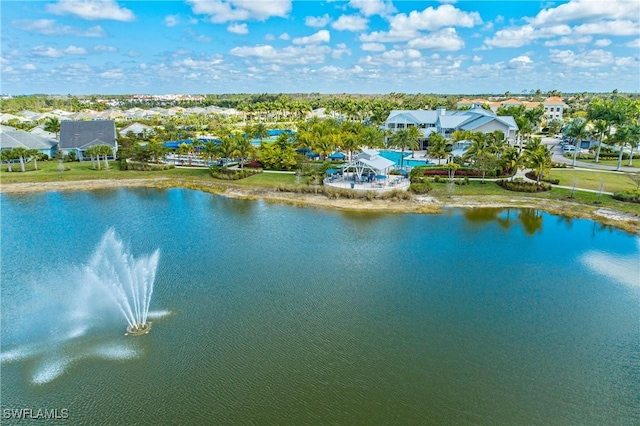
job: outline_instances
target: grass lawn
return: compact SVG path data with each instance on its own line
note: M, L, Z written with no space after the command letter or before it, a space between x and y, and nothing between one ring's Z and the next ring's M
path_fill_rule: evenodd
M577 188L582 188L586 189L599 190L601 181L604 184L603 191L608 192L616 192L635 189L638 186L628 177L622 173L617 173L593 171L588 171L568 169L552 169L550 176L553 179L559 179L562 186L572 186L575 179Z
M282 173L260 173L244 179L233 181L224 181L243 186L256 186L273 188L283 185L295 185L295 175ZM309 178L303 175L300 179L300 184L306 184Z
M582 159L578 156L577 160L585 163L589 163L607 166L611 166L614 169L617 165L618 159L600 159L600 161L596 163L594 159ZM631 167L640 168L640 157L636 158L635 153L633 158ZM624 167L628 167L628 159L623 159L621 165ZM565 154L564 157L568 159L573 160L573 154Z
M13 166L13 172L7 172L7 166L3 164L0 170L0 179L2 183L39 182L83 180L106 179L133 179L162 177L191 178L210 177L208 169L199 169L177 168L161 171L123 171L118 169L117 162L110 162L110 170L95 170L91 169L91 162L73 162L63 163L65 167L65 172L58 171L58 167L59 163L55 161L39 161L38 166L39 170L34 170L33 163L27 164L26 173L21 173L19 164Z

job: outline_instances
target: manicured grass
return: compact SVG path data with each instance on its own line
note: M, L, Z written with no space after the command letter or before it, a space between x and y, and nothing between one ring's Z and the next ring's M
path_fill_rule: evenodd
M623 173L618 173L591 171L576 170L568 169L552 169L550 176L551 179L559 179L562 186L573 186L574 179L576 182L576 187L586 189L599 190L601 181L604 184L603 191L608 192L616 192L635 189L637 185Z
M606 166L611 166L613 170L617 165L618 159L600 159L600 161L596 163L594 159L586 159L578 157L577 160L581 162L595 164ZM640 168L640 157L637 159L634 153L634 158L632 159L632 163L631 167ZM628 167L628 159L623 159L621 165L624 167ZM570 160L573 160L573 154L564 154L564 157Z
M59 172L58 167L59 163L55 161L39 161L38 166L39 170L34 170L33 163L28 163L25 174L21 172L19 164L13 166L13 172L7 172L7 166L3 164L0 170L0 178L3 183L38 182L66 181L83 180L108 179L131 179L168 177L185 178L202 178L210 176L208 169L199 169L177 168L161 171L125 171L119 170L117 162L110 162L110 169L95 170L91 169L91 162L73 162L63 163L65 167L65 172Z
M615 167L617 166L617 159L609 159L605 160L600 160L597 164L595 161L591 160L581 160L581 161L589 163L604 165ZM632 167L640 168L640 158L634 158L632 161ZM628 159L622 161L622 166L624 167L628 167Z

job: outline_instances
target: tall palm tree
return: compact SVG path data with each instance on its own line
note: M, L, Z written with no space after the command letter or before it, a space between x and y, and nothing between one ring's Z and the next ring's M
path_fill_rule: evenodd
M631 147L631 149L629 157L628 166L633 166L633 156L634 152L638 147L640 143L640 126L637 122L629 126L629 132L628 136L629 136L628 142Z
M263 122L257 122L252 128L251 137L257 137L262 143L263 138L265 138L269 136L269 134L268 130L266 126Z
M575 147L573 159L572 166L575 167L577 158L577 153L580 148L581 142L582 139L588 136L588 130L587 126L588 122L585 118L578 117L571 120L568 125L567 134L575 140Z
M25 158L28 154L28 150L25 148L21 147L17 147L12 149L13 153L15 156L15 158L19 159L20 163L21 171L25 173Z
M539 185L542 178L551 169L552 163L552 153L546 145L539 145L536 149L525 151L525 165L533 170L536 175L536 183Z
M438 163L440 164L440 160L448 156L447 147L447 141L445 137L438 133L432 133L429 138L429 148L428 150L430 157L439 159Z
M100 170L100 158L98 154L97 156L97 146L91 146L85 150L85 156L89 156L91 161L91 168L94 169L96 168L95 161L96 156L98 160L97 165L98 163L97 169Z
M55 134L56 139L58 139L59 134L60 130L60 122L58 118L54 117L51 117L46 120L44 128L45 131L50 132Z
M200 151L200 156L205 162L208 161L212 161L216 156L218 152L218 148L216 143L211 141L209 141L205 143L203 147Z
M103 144L105 145L98 145L97 147L97 151L98 155L103 155L106 170L109 170L109 165L108 156L113 155L113 150L109 145Z
M522 167L523 163L523 158L519 151L517 147L513 146L509 146L502 152L501 159L502 163L506 169L510 171L512 181L515 176L515 173Z
M7 163L7 170L8 172L12 172L12 161L16 159L18 159L17 158L13 150L14 149L5 149L0 152L0 157L2 161L6 161Z
M235 150L235 146L233 140L231 136L227 136L222 139L221 143L217 145L217 150L221 158L228 159L232 158Z
M240 158L240 164L242 170L246 159L254 153L255 149L250 140L248 136L244 136L236 135L234 139L235 144L233 153Z
M38 168L37 161L40 154L40 151L37 149L28 149L27 152L27 156L32 158L34 163L34 169L37 170L38 170Z

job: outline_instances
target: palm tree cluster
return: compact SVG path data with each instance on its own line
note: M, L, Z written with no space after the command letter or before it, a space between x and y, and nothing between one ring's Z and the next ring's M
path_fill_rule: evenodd
M20 164L21 172L26 172L26 163L33 160L34 164L34 169L38 171L37 160L41 153L38 149L29 149L22 147L14 147L16 148L3 149L0 154L1 161L7 162L7 171L12 173L12 161L19 160Z

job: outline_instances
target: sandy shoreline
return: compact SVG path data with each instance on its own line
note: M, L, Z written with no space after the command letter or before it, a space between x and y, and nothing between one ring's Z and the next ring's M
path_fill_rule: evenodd
M587 218L640 235L640 216L566 201L560 201L511 196L455 196L447 197L415 196L409 200L381 200L347 199L343 198L333 199L322 195L281 192L275 190L262 188L246 188L228 184L203 181L178 180L165 178L155 179L109 179L95 180L0 184L0 192L9 194L37 192L91 190L127 187L148 187L155 188L182 187L201 190L233 198L253 200L257 199L299 206L312 206L345 210L417 213L439 213L445 208L531 208L543 210L549 213L581 218Z

